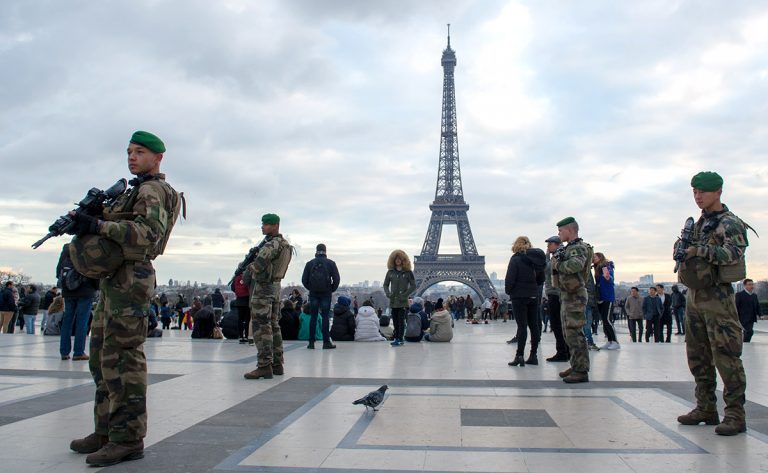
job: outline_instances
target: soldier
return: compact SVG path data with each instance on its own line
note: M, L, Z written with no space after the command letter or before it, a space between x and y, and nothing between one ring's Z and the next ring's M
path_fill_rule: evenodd
M85 462L90 465L103 466L143 457L143 439L146 434L147 413L146 408L147 370L143 346L147 333L150 298L156 286L152 260L163 253L180 208L180 196L166 181L159 168L166 148L159 138L149 132L138 131L133 134L127 149L129 171L137 176L129 182L132 188L119 197L112 206L104 210L102 219L80 213L72 214L78 225L77 235L70 245L70 255L78 272L99 279L100 299L92 320L89 367L96 385L94 413L95 431L87 437L71 441L70 448L79 453L89 453Z
M280 311L279 303L280 293L280 282L285 275L291 258L292 248L279 232L280 217L274 214L265 214L262 218L262 233L266 236L257 248L257 254L254 260L244 271L243 280L250 288L251 293L250 298L251 320L254 341L258 351L258 368L243 375L247 379L271 379L274 375L284 375L284 362L281 330L279 325Z
M689 288L686 300L685 337L689 368L695 379L696 407L689 413L678 417L678 422L685 425L697 425L704 421L707 425L717 425L715 432L720 435L735 435L746 430L744 403L745 399L746 377L740 356L742 352L743 336L735 304L734 290L726 275L733 269L744 269L744 255L748 244L745 224L721 202L723 179L715 172L701 172L694 176L691 182L695 204L703 211L694 227L692 243L686 250L686 259L679 272L680 280ZM723 394L725 418L720 424L716 404L716 368L724 383Z
M565 383L575 383L588 382L589 360L589 354L583 330L586 321L585 312L588 299L586 283L590 270L590 265L593 254L593 249L578 236L579 228L578 224L573 217L567 217L557 223L558 229L558 235L561 241L568 244L555 253L552 260L552 285L560 289L561 301L561 319L565 340L570 352L570 367L559 374Z

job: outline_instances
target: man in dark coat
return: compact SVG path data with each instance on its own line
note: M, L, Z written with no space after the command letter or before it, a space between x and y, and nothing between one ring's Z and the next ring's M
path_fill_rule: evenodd
M744 342L750 342L753 335L753 326L758 320L760 315L760 306L758 298L754 292L754 281L746 278L743 282L744 289L735 295L736 306L740 322L744 330Z
M309 291L310 317L310 334L307 348L314 349L318 313L322 318L323 349L332 349L337 347L332 344L329 331L330 325L330 309L332 294L338 289L340 281L339 273L335 262L327 257L325 244L319 243L316 248L315 258L309 261L305 266L302 277L302 284Z

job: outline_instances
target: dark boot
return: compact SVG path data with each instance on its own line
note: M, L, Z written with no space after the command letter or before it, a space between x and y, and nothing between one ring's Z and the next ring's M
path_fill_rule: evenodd
M702 421L707 425L717 425L720 423L718 414L716 411L712 412L707 412L696 407L689 413L679 416L677 419L680 424L687 425L699 425Z
M746 431L746 425L745 421L736 419L732 417L724 417L723 422L716 426L715 431L716 434L724 436L733 436Z
M521 366L521 367L525 366L525 361L523 356L521 355L516 355L515 359L511 362L508 363L509 366Z
M86 464L94 466L107 466L116 464L125 461L140 459L144 457L144 445L142 440L132 442L122 442L120 443L110 442L105 445L98 451L91 454L86 457Z
M572 372L573 371L572 368L567 368L567 369L559 373L559 375L561 378L565 378L569 376Z
M551 362L560 362L569 361L570 357L565 354L560 353L556 353L555 355L551 357L546 359L546 361Z
M264 367L258 367L257 369L247 373L243 375L247 379L258 379L262 378L267 379L272 379L273 375L272 366L266 366Z
M282 364L275 364L277 365L272 365L272 373L275 375L284 375L284 368Z
M337 346L329 342L323 344L323 349L335 349L336 347Z
M309 349L314 349L315 347L314 341L309 341L309 342L306 348Z
M580 372L572 371L569 375L562 379L564 382L570 384L587 382L589 381L588 377L588 373L584 372Z
M527 360L525 360L525 363L531 365L538 365L538 361L536 349L532 349L530 354Z
M76 439L70 442L70 449L78 453L87 454L96 452L109 442L108 436L104 435L99 435L95 433L92 433L81 439Z

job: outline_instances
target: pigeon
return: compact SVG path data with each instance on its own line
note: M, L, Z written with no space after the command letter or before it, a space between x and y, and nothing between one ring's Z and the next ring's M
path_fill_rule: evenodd
M375 412L378 406L383 402L385 394L388 388L388 385L383 385L378 389L369 393L365 396L353 402L354 405L358 405L361 404L366 406L366 412L370 406Z

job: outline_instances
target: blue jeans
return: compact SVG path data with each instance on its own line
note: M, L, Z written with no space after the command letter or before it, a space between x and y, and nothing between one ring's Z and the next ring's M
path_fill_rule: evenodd
M85 354L85 342L93 299L92 295L91 297L71 297L65 298L65 309L61 327L60 344L60 352L61 356L68 356L71 349L71 341L73 322L75 326L75 333L74 356L80 356Z
M594 345L592 330L593 312L593 308L591 305L587 305L585 312L586 320L583 330L585 336L587 340L588 345Z
M310 325L309 343L313 344L316 339L316 331L318 312L322 319L322 335L324 344L329 344L331 343L329 331L330 324L329 320L331 299L332 295L331 293L318 294L310 292L309 299L310 310L309 315L311 316Z
M27 335L28 334L34 334L35 332L35 327L36 315L31 315L25 314L23 316Z
M676 322L677 328L677 333L685 333L685 324L684 320L685 312L685 307L684 306L680 307L676 307L674 310L674 314Z

